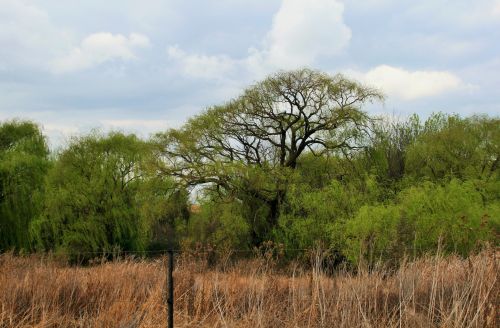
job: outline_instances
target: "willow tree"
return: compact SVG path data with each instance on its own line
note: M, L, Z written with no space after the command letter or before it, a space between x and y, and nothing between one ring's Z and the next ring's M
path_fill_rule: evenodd
M165 161L164 174L173 175L188 186L202 185L224 196L230 195L244 202L262 202L268 209L265 218L267 229L275 226L280 206L286 194L289 178L295 169L302 154L309 152L319 156L327 152L352 150L358 146L357 141L366 129L368 118L360 107L367 102L383 99L378 91L338 75L332 76L313 70L304 69L288 72L279 72L248 88L238 97L223 105L212 107L187 122L183 127L158 135L158 140L161 146L160 155ZM252 213L251 221L255 219L256 213Z
M31 221L37 216L41 209L44 179L50 163L48 157L49 153L46 140L38 126L34 123L27 121L8 121L0 124L0 251L8 249L25 250L30 250L29 226Z
M71 143L58 155L53 167L48 173L46 180L46 199L43 212L30 226L36 247L41 250L62 250L76 256L83 253L83 257L89 257L91 252L111 251L117 249L128 251L144 250L152 242L156 242L157 235L156 224L166 225L178 216L186 202L180 195L176 195L177 208L168 202L171 193L171 179L157 179L149 173L148 164L151 148L150 144L133 135L126 135L117 131L106 135L95 133L72 139Z

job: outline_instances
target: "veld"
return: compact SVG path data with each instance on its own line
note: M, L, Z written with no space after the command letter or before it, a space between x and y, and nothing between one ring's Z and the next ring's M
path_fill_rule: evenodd
M381 266L368 271L360 267L356 272L344 270L328 275L324 274L319 265L306 268L292 264L284 269L264 259L243 260L218 267L208 267L205 262L183 255L178 256L174 273L175 289L175 327L384 327L497 327L499 285L497 279L498 251L489 250L466 258L429 256L410 262L402 262L398 269L391 270ZM105 261L85 267L68 265L57 261L35 256L20 257L6 254L0 256L0 327L166 327L165 290L165 258L149 259L127 258L110 262Z

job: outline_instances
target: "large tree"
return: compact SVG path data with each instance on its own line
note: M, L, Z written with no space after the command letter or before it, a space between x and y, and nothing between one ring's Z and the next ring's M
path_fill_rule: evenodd
M157 242L157 223L169 224L179 212L178 208L186 207L186 199L177 195L178 206L174 208L167 202L173 191L171 179L165 177L158 180L148 169L149 157L151 153L151 145L133 135L126 135L115 132L105 135L96 133L74 139L58 156L54 166L47 176L46 200L43 214L32 223L33 236L39 249L60 249L74 254L115 250L117 248L128 251L144 250L151 241Z
M178 177L180 181L190 186L201 185L212 188L222 195L231 195L243 201L260 202L269 208L266 219L269 228L275 226L279 211L279 207L286 193L288 177L294 170L302 154L309 152L317 155L329 152L356 148L358 139L364 132L368 118L361 108L364 103L383 98L377 90L362 85L340 75L332 76L313 70L304 69L277 73L246 89L241 96L223 105L212 107L187 122L182 128L170 130L158 136L161 155L165 162L164 173Z

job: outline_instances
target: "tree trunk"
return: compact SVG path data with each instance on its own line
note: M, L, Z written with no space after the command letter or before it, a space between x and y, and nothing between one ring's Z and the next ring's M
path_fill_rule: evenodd
M285 193L287 193L283 190L279 190L281 191L278 191L275 198L268 202L269 207L270 211L268 219L269 231L267 232L269 232L274 228L277 226L280 213L281 206L285 197Z

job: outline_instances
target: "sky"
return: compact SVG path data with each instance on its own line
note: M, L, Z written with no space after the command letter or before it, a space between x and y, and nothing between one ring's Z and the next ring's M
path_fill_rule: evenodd
M435 111L465 115L480 113L500 116L500 0L219 0L85 0L0 0L0 120L27 119L40 123L53 148L62 145L72 136L86 133L96 128L102 131L116 130L137 133L143 137L181 125L190 117L213 105L223 103L237 96L246 87L277 71L307 67L333 74L340 73L381 90L386 96L385 102L369 105L364 109L371 114L405 117L415 112L424 117Z

